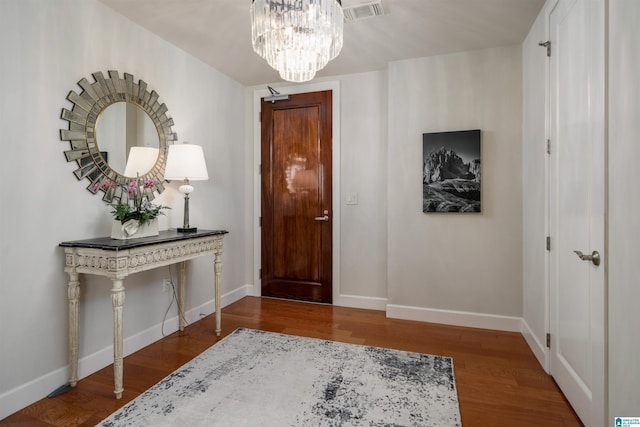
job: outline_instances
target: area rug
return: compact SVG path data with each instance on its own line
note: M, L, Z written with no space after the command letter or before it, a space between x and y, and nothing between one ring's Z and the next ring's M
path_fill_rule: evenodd
M448 427L461 425L452 358L273 333L249 329L238 329L98 424L105 427L128 426L426 426Z

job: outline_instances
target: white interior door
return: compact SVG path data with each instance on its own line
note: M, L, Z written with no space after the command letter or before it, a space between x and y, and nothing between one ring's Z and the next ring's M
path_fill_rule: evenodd
M550 325L551 331L550 372L586 426L605 426L605 384L604 345L605 333L604 250L605 152L604 129L604 0L559 0L549 15L549 29L551 44L550 69L550 137L551 141L550 176L550 229L551 239L550 266ZM600 266L588 258L594 251L600 252ZM575 251L581 251L584 255L582 260Z

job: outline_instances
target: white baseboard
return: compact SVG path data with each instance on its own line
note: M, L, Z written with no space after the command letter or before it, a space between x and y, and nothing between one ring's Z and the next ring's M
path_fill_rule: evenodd
M539 340L533 333L525 319L522 319L522 324L521 333L540 364L547 373L549 373L548 358L548 350L541 340Z
M467 327L487 329L514 332L520 332L522 319L520 317L516 317L497 315L491 315L480 313L467 312L416 307L395 305L390 304L386 306L387 317L400 319Z
M25 384L19 386L0 395L0 420L1 420L36 401L41 399L60 386L68 382L68 368L64 367L48 373Z
M253 289L253 285L246 284L235 289L222 295L221 296L221 307L225 307L241 299L246 296L252 295Z
M0 420L45 397L54 390L68 382L68 367L65 366L6 392L0 395ZM78 377L81 379L113 363L113 348L111 345L91 354L78 359ZM125 357L163 338L163 324L158 324L136 334L125 338L123 342L123 353ZM213 299L187 311L185 317L188 323L193 323L205 316L215 313L215 301ZM251 290L251 285L245 285L221 295L221 307L224 307L248 295ZM164 321L164 334L168 335L178 330L178 317L175 316Z
M355 308L368 309L381 311L385 311L387 304L388 300L386 298L366 297L362 296L346 295L340 295L334 298L333 304L337 306Z

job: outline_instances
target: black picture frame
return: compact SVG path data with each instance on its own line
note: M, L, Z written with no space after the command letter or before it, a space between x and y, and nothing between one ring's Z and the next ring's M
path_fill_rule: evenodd
M481 213L481 129L456 131L428 133L423 133L423 213L455 212L462 213Z

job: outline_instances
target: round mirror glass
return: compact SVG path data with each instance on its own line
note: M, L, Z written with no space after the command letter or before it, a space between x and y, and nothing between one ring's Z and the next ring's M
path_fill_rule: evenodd
M98 117L96 125L96 144L101 155L113 170L127 177L134 178L148 173L157 162L159 154L159 137L157 129L148 114L134 103L124 102L116 102L105 108Z

